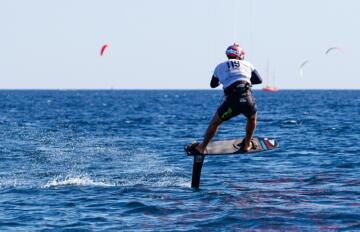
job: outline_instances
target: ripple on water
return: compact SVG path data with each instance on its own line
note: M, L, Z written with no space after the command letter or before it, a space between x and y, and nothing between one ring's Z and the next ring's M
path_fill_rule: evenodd
M359 91L282 91L271 95L258 91L254 91L258 106L258 123L256 135L274 137L280 141L280 148L272 152L241 156L217 157L206 157L199 190L190 189L193 158L184 155L183 144L201 139L208 123L222 98L222 91L132 91L0 91L0 104L2 111L0 118L0 150L1 154L0 171L0 230L27 231L41 230L168 231L359 231L359 149L360 117L358 109ZM238 137L244 135L245 117L239 117L223 124L219 130L216 138ZM345 103L337 99L348 99Z

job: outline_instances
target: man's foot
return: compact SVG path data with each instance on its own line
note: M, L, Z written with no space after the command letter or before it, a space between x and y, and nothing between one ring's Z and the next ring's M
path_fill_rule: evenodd
M235 147L244 152L248 152L253 149L256 149L256 147L253 141L251 139L251 141L247 143L244 138L241 142L242 143L237 144Z
M249 152L253 147L253 142L251 141L248 143L244 143L243 147L242 148L243 151L245 152Z
M188 152L189 151L194 154L204 154L205 150L204 146L200 143L195 143L191 144L188 148Z
M204 154L205 152L206 147L202 145L202 143L201 143L199 144L194 148L199 152L199 153Z

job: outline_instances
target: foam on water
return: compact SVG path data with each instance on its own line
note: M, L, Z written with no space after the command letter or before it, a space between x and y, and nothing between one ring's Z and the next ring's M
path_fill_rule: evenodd
M46 188L64 186L94 186L107 187L116 186L116 184L108 181L100 180L94 180L87 176L68 176L64 177L60 176L49 181L43 186L41 187Z
M135 150L123 152L121 154L121 159L117 161L116 166L125 168L119 170L119 174L116 179L117 185L126 187L138 185L146 186L151 187L169 187L173 186L184 187L189 187L190 185L189 178L182 174L186 171L182 168L177 167L170 162L163 156L157 152L149 150L145 150L142 148L136 148Z
M0 179L0 189L7 188L15 188L20 187L25 185L26 184L22 181L18 181L20 180L14 178L8 179L2 178L4 179Z

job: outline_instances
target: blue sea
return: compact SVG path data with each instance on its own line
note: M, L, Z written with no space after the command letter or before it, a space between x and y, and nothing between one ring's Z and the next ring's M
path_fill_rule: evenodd
M0 95L0 231L336 231L360 231L360 90L284 90L277 93L253 91L257 101L258 115L257 136L277 138L280 147L273 151L243 155L206 157L202 172L200 189L191 189L192 157L186 157L183 147L186 143L200 140L213 114L223 99L221 91L189 90L112 90L72 91L48 90L11 91L1 90ZM244 136L245 117L239 116L223 124L214 140L235 138Z

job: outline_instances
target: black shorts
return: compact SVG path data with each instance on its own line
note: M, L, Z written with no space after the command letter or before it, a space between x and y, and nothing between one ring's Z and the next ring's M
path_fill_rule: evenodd
M242 93L232 93L227 96L225 100L220 107L219 107L217 111L218 115L222 121L226 121L235 116L239 115L240 114L244 114L247 118L251 117L257 112L255 100L252 95L250 90L247 91Z

